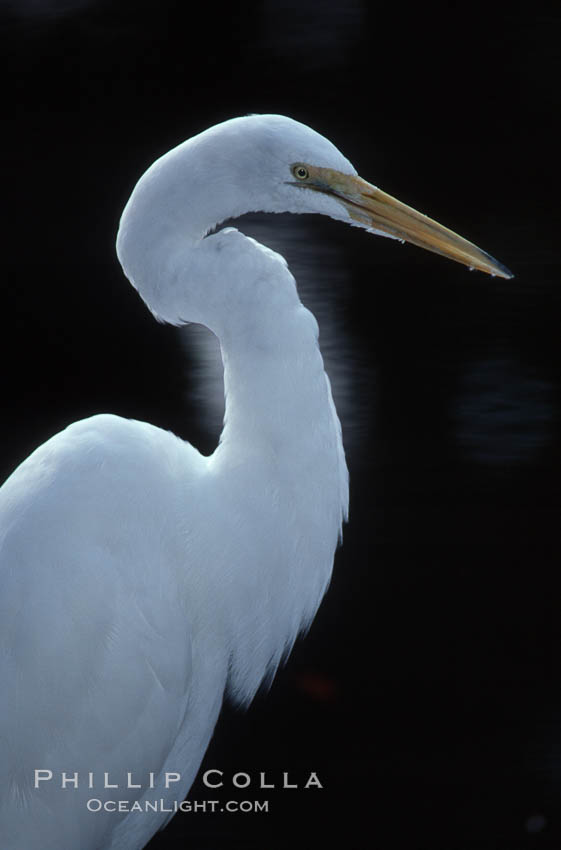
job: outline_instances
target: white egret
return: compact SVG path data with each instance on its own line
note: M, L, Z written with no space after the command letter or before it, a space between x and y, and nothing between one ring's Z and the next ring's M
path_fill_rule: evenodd
M223 357L226 406L224 427L217 450L208 458L172 434L144 423L102 414L73 424L37 449L8 479L0 491L1 602L0 609L1 706L0 824L1 850L139 850L170 816L146 802L182 800L191 786L214 728L225 694L239 703L249 703L264 677L271 676L299 633L312 620L328 583L348 500L347 473L339 423L318 346L318 324L299 299L294 281L283 258L232 228L211 232L224 220L251 211L322 213L380 234L409 241L489 273L509 278L507 270L478 248L360 179L352 165L330 142L307 127L285 117L270 115L231 119L187 141L157 160L138 182L122 216L116 247L125 273L157 319L178 325L187 321L205 324L219 337ZM135 811L107 811L103 803L126 799Z

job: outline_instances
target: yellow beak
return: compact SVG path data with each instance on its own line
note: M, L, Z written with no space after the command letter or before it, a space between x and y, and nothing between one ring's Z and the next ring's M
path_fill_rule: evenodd
M335 197L346 207L350 217L360 225L375 232L408 242L489 274L508 279L514 277L509 270L491 256L457 234L358 177L344 174L335 170L310 166L306 166L309 177L302 184Z

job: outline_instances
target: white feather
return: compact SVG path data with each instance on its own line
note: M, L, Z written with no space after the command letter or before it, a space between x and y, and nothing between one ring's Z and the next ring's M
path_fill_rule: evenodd
M219 446L209 459L171 434L144 423L103 414L74 424L35 451L0 489L0 659L3 687L0 699L0 827L3 850L139 850L165 821L166 814L90 813L85 805L88 798L111 799L116 791L87 787L88 772L100 778L106 772L123 788L128 771L146 781L150 771L157 777L155 790L126 791L127 799L183 799L195 777L226 693L246 704L314 616L330 578L334 555L348 503L348 483L339 424L317 342L317 322L299 301L294 281L282 257L230 228L204 237L218 222L250 210L320 212L347 219L336 201L289 184L290 164L301 160L354 173L354 169L328 141L302 125L279 116L254 116L228 122L188 141L157 161L140 180L122 216L117 249L125 272L154 314L171 323L193 321L205 324L221 339L227 412ZM84 777L78 789L60 789L61 771ZM56 780L33 788L34 769L51 769ZM180 772L182 783L164 789L165 771Z

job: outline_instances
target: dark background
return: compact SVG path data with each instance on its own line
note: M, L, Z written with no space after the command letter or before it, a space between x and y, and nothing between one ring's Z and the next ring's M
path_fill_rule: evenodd
M164 0L2 0L4 266L1 317L2 401L0 469L3 478L41 442L73 420L103 411L154 422L211 452L218 429L197 352L186 333L156 324L122 275L113 251L119 215L137 178L158 155L208 125L247 112L283 112L331 137L365 177L471 239L514 270L514 280L491 279L437 257L321 219L252 218L244 228L286 255L301 285L302 296L317 314L343 425L351 475L351 516L328 595L306 640L299 643L271 690L245 713L225 710L204 765L281 779L284 769L300 782L316 770L325 790L267 791L224 789L220 799L270 799L270 814L178 815L149 848L261 848L380 848L384 850L511 850L561 847L561 636L559 563L560 441L559 137L557 133L561 15L558 4L313 2L181 3ZM192 798L214 799L198 780Z

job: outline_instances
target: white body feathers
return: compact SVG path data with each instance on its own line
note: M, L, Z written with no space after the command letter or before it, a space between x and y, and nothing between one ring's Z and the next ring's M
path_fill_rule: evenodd
M174 324L189 320L207 325L220 338L225 372L226 417L220 445L208 459L173 435L143 423L102 415L74 424L39 448L17 469L0 490L0 666L2 682L0 701L0 829L2 850L139 850L165 820L166 814L90 813L85 804L90 797L115 799L116 790L60 788L61 771L110 776L124 788L128 774L158 776L155 790L126 791L126 798L182 799L193 781L217 719L225 690L235 699L246 703L313 617L327 586L348 497L347 475L339 425L318 346L316 319L300 304L293 279L281 257L231 229L203 237L225 218L253 210L325 213L348 220L345 210L324 195L300 192L285 179L291 161L306 160L354 173L352 167L330 143L304 126L278 116L255 116L225 123L185 143L156 162L140 180L124 212L118 239L118 255L128 277L156 316ZM56 780L33 788L35 769L51 769ZM165 792L163 772L180 771L183 781Z

